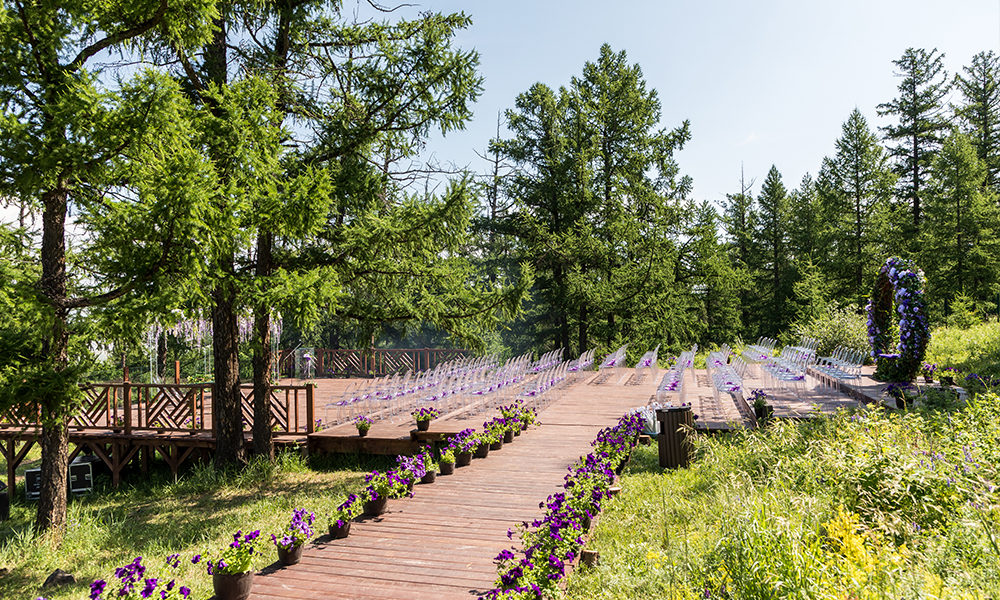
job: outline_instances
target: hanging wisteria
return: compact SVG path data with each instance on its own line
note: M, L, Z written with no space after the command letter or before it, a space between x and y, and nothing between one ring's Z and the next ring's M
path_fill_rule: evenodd
M169 334L175 339L201 355L201 377L210 379L212 371L212 349L213 328L211 320L203 317L191 317L178 320L172 327L166 328L157 321L148 326L145 337L145 349L149 358L150 380L153 384L161 382L156 364L157 354L161 336ZM272 361L272 380L277 381L280 376L279 362L281 338L283 327L282 314L275 312L271 317L270 326ZM249 343L254 335L254 320L250 314L239 315L237 322L239 343Z

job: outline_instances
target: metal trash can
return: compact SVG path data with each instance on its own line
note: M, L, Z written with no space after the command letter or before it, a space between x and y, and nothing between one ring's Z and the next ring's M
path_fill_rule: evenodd
M694 424L692 411L690 406L684 407L669 407L656 410L656 417L659 422L660 430L657 437L659 454L659 463L662 468L686 468L690 463L691 447L686 434L681 428L682 424L693 428Z

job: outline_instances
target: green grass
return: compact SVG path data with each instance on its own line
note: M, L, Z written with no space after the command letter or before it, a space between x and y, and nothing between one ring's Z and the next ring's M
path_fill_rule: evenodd
M683 598L873 598L1000 598L1000 507L990 485L996 485L1000 460L1000 397L984 393L963 411L948 413L930 411L901 413L872 410L801 423L779 422L765 430L698 438L697 459L689 469L664 472L658 466L655 447L638 447L622 482L624 490L603 512L588 547L601 552L600 566L575 572L569 582L568 599Z
M181 553L183 560L176 575L178 582L192 588L194 598L211 598L211 579L200 565L192 565L189 560L194 554L223 548L237 530L261 529L264 554L258 569L277 559L269 534L285 527L294 508L304 507L317 513L316 531L326 533L327 515L342 499L343 495L361 487L364 474L374 468L386 468L385 459L364 460L353 457L325 461L310 467L296 454L282 454L274 464L258 461L240 473L219 473L209 466L194 466L174 482L169 470L159 463L148 479L138 474L128 476L120 487L112 490L106 477L99 477L95 493L70 499L67 530L61 544L31 534L36 504L24 501L22 488L14 497L11 520L0 525L0 567L10 570L0 578L0 599L31 600L41 595L51 600L87 598L90 583L97 578L111 579L115 569L142 555L147 568L164 571L164 558L173 553ZM41 590L42 581L57 567L74 574L78 583L58 590Z
M935 363L940 367L948 366L960 369L964 373L977 373L983 376L1000 377L1000 323L989 321L966 328L950 327L941 327L933 329L927 353L926 362Z

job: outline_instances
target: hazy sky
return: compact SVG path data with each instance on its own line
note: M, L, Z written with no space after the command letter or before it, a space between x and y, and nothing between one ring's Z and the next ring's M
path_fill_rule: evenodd
M582 73L584 62L597 60L601 43L609 43L615 52L626 50L630 62L640 64L648 86L658 91L662 106L661 127L673 128L689 118L693 138L677 156L682 172L694 178L694 198L721 202L727 193L739 192L741 162L748 180L756 178L755 194L772 164L777 166L788 189L796 188L806 171L816 176L824 156L832 155L844 121L857 106L873 128L888 122L876 115L876 105L893 100L901 79L894 76L894 61L909 47L940 50L950 76L970 62L973 54L991 49L1000 54L1000 0L879 0L657 1L435 0L418 3L419 9L446 12L463 11L472 16L473 25L457 37L462 48L475 48L480 54L485 91L475 107L475 120L463 131L433 141L428 149L439 159L484 172L487 166L473 151L483 151L495 131L498 111L513 107L516 96L538 81L556 89Z

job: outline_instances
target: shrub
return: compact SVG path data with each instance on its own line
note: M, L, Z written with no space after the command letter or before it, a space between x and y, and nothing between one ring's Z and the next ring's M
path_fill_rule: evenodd
M830 302L824 312L808 321L793 325L793 331L796 337L806 336L817 339L819 342L818 355L830 355L837 346L844 346L855 349L863 350L869 347L867 335L867 326L866 317L852 308L839 306L836 302Z

